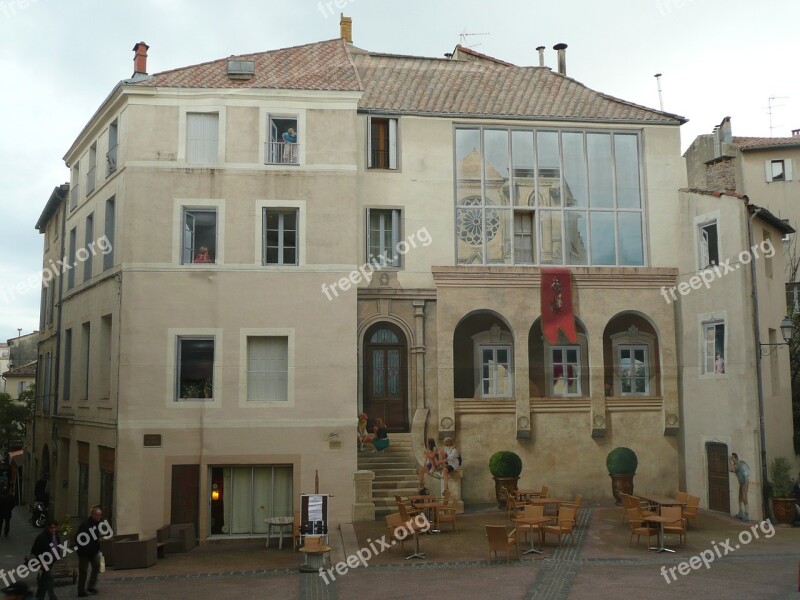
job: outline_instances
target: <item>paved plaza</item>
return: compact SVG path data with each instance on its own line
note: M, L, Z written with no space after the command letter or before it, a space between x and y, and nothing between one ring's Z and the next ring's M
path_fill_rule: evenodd
M186 554L170 555L149 569L116 571L110 569L100 577L98 599L193 599L213 596L214 600L328 598L422 599L427 598L529 600L617 599L629 596L642 599L735 598L798 598L798 569L800 565L800 529L743 523L722 515L701 513L698 524L691 524L685 549L678 546L674 535L666 543L678 551L673 555L648 551L646 539L629 547L629 526L621 520L621 508L584 502L588 507L581 510L574 540L559 548L555 538L549 538L543 555L524 555L521 561L489 560L484 524L507 524L504 512L488 506L458 517L457 530L421 536L420 547L428 558L405 560L414 543L406 540L405 549L398 543L369 559L369 567L352 569L326 586L317 574L300 574L303 553L278 548L274 540L268 549L262 540L241 540L205 543ZM382 522L348 525L331 538L333 565L364 548L382 549L376 541L387 532ZM26 507L16 508L10 538L0 538L0 564L6 573L21 564L37 531L26 522ZM59 599L77 598L75 585L62 585L56 588ZM680 575L679 565L685 561L688 574ZM703 555L710 565L708 569L699 562Z

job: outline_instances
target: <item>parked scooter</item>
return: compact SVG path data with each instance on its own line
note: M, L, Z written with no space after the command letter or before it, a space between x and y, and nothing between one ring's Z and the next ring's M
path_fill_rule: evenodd
M35 501L30 507L31 514L30 521L31 525L38 527L44 527L47 519L47 510L45 504L40 501Z

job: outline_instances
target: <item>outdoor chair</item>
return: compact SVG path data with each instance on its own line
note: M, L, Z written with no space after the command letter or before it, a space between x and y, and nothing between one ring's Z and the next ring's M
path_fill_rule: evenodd
M512 532L508 532L505 526L485 525L487 535L489 543L489 555L491 560L493 551L496 560L498 550L505 550L507 557L507 562L510 562L510 551L513 545L515 551L517 560L519 560L519 546L515 528Z
M506 504L507 518L510 520L516 517L522 509L524 505L518 503L515 498L516 494L514 493L508 493L506 499Z
M298 551L301 534L300 529L301 522L300 524L301 518L300 511L294 511L293 531L292 536L293 551Z
M114 566L116 558L114 551L114 543L124 540L139 540L139 534L119 534L107 539L101 538L98 540L100 545L100 550L103 554L105 565L108 567Z
M389 536L393 544L396 539L400 541L402 550L404 551L404 544L406 536L402 538L395 538L395 534L396 530L404 528L404 522L399 512L397 513L392 513L386 516L386 520Z
M402 504L408 517L413 517L423 512L421 511L423 510L414 508L408 500L404 500L400 495L394 495L395 500L398 507L399 512L404 512L399 509Z
M692 495L688 495L687 504L683 509L682 514L683 518L687 520L687 530L688 528L688 519L694 519L699 528L698 514L698 510L700 502L700 497Z
M649 505L643 506L641 499L640 498L622 493L619 494L623 505L623 522L627 515L627 510L633 508L637 508L641 510L643 516L650 516L658 514L654 511L649 509Z
M684 502L684 503L688 502L689 493L681 491L677 491L675 498L680 502Z
M158 557L157 539L154 537L145 539L135 540L128 539L119 541L114 544L115 570L127 569L146 568L156 564Z
M440 524L448 522L452 523L453 530L456 530L456 518L457 508L455 498L451 498L441 507L437 507L435 511L436 525L436 529L440 529Z
M681 507L677 506L667 507L669 506L662 506L661 511L661 516L667 518L674 519L674 521L664 523L663 531L664 535L671 534L678 534L682 546L686 546L687 520L681 516Z
M628 508L627 512L631 529L631 533L629 541L629 548L631 545L634 534L637 536L637 546L639 545L641 536L646 534L649 543L650 537L654 536L658 536L658 529L649 527L647 523L643 521L643 516L641 508L635 507L637 508Z
M171 524L165 525L156 531L156 537L159 544L164 544L164 554L179 553L186 553L197 545L194 522L186 524Z
M540 528L543 543L547 534L557 535L560 547L562 537L569 535L572 539L572 531L574 526L576 510L572 508L565 508L561 507L558 512L557 525L545 525Z
M527 518L535 518L544 516L544 506L540 505L525 505L520 516ZM518 529L523 526L525 533L525 541L527 542L527 536L529 529L532 535L534 527L537 529L541 541L541 526L529 526L523 524L518 526Z
M574 508L577 513L580 508L582 497L582 495L578 493L575 497L574 501L570 502L562 503L561 507Z

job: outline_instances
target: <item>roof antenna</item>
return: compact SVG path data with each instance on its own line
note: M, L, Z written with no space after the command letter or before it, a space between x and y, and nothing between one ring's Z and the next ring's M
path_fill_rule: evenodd
M788 97L780 97L770 96L768 100L768 105L767 109L769 114L769 121L770 137L774 137L773 113L773 109L779 107L786 106L781 104L777 105L773 104L773 100L784 99L788 99Z
M489 32L477 33L467 33L466 28L460 35L460 45L467 48L472 48L481 45L480 43L474 44L471 46L467 46L467 41L466 37L487 36L491 34Z
M660 79L662 75L661 73L658 73L653 76L655 77L657 81L659 101L660 105L660 110L664 112L664 109L662 91Z

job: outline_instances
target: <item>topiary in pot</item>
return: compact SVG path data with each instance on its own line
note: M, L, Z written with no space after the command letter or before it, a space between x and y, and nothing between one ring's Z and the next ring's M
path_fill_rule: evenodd
M791 525L795 518L795 499L793 495L793 482L791 478L791 465L787 458L779 457L774 459L770 462L768 470L771 490L771 502L773 514L777 521L782 524Z
M506 508L506 498L508 493L518 488L519 475L522 469L522 462L520 457L516 453L509 451L498 451L491 456L489 463L489 468L495 482L496 498L500 508Z
M634 451L626 447L617 447L608 454L606 461L607 468L612 481L612 492L617 505L622 504L621 500L620 493L631 495L633 494L633 480L638 464L638 459Z

